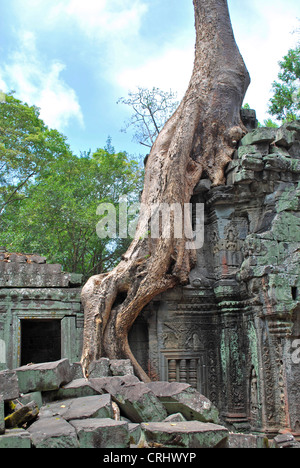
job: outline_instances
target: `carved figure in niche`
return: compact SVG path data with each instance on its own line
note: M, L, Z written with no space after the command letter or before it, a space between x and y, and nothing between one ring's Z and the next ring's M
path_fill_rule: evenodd
M198 334L194 333L193 336L193 349L196 350L200 348L201 348L201 344Z
M235 227L230 224L226 227L225 232L226 239L225 244L226 251L227 265L230 266L238 267L240 264L240 259L239 244L238 233Z
M230 251L235 251L237 248L237 234L233 227L230 227L228 230L227 234L226 243L226 249Z
M172 325L169 321L168 323L164 323L164 330L162 334L161 335L165 349L169 349L174 348L179 349L183 347L185 342L187 329L185 324L180 324L173 323Z
M170 348L176 347L176 344L175 344L178 340L178 338L174 332L166 332L161 335L161 336L163 343L163 347L167 349Z
M193 333L187 338L186 343L186 347L195 351L200 349L202 348L200 339L197 333Z
M252 421L253 422L257 421L258 415L259 404L258 401L258 381L256 372L254 367L252 367L251 375L250 380L250 417Z

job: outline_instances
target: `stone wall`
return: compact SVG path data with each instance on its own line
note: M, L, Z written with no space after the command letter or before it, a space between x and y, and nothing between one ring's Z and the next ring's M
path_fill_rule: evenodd
M296 347L300 348L300 279L299 275L300 237L300 121L279 128L258 128L245 136L226 171L227 185L211 188L209 180L201 180L195 191L193 202L205 203L205 245L198 253L198 266L191 272L189 285L166 293L155 299L145 310L142 318L148 322L148 366L153 376L170 381L188 382L211 399L220 410L224 422L235 429L260 431L272 435L286 427L296 434L300 434L300 409L299 405L300 365ZM256 118L248 114L252 125Z
M56 324L56 334L61 333L55 346L61 348L52 352L61 354L57 358L68 358L72 362L79 361L82 347L83 313L80 302L81 275L63 273L60 265L51 265L46 263L46 259L37 255L29 255L10 253L4 248L0 248L0 369L15 368L22 364L22 347L26 346L28 356L36 350L40 349L40 352L35 353L34 362L40 362L42 356L47 357L47 349L51 347L51 334L54 327L49 325ZM26 345L24 342L26 336Z

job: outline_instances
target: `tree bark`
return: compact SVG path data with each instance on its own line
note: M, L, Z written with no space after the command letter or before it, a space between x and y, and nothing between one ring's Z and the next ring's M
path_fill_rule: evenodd
M240 117L240 111L244 97L250 81L249 75L235 41L226 0L194 0L196 36L195 59L193 72L188 89L179 107L163 128L153 146L146 164L144 188L141 201L145 209L141 211L135 237L119 265L108 274L95 276L89 279L82 292L82 299L85 315L84 344L81 364L86 378L91 361L102 357L131 359L137 376L145 381L150 380L132 354L128 342L128 333L142 309L157 295L179 284L186 284L189 278L189 274L196 261L196 249L185 249L186 238L178 239L173 235L167 238L152 239L144 234L149 231L151 216L151 206L164 203L169 204L177 203L181 206L190 202L194 189L203 174L211 179L213 185L224 184L224 168L230 162L237 143L246 132Z

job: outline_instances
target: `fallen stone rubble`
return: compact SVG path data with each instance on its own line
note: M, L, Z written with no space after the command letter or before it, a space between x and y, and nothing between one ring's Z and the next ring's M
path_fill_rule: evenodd
M251 447L262 448L269 445L263 437L252 435L232 434L220 424L218 412L212 403L189 385L181 383L156 382L145 384L135 377L129 361L113 361L102 359L94 363L89 381L83 378L80 363L70 364L66 358L56 362L23 366L17 369L0 372L0 448L152 448L224 448ZM289 447L298 444L288 435ZM278 440L275 446L281 446Z

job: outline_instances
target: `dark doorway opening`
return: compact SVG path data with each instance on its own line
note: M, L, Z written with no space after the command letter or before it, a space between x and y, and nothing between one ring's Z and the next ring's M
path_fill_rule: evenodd
M128 337L130 347L133 354L143 369L148 375L149 372L149 338L148 325L146 320L142 317L138 317L130 331Z
M61 320L21 320L21 365L25 365L31 363L40 363L56 361L61 359Z

